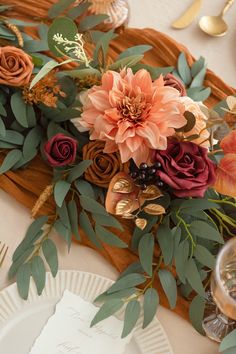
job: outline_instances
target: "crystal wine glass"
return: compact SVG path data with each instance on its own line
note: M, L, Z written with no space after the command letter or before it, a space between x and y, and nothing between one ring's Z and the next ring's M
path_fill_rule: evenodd
M216 261L216 265L211 278L211 292L208 293L208 300L206 306L205 317L203 321L203 327L208 337L220 343L224 337L236 328L236 255L236 238L233 238L224 245L219 254Z

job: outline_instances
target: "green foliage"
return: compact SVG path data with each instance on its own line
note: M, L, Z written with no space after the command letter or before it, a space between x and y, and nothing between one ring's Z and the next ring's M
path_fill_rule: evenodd
M61 180L57 181L54 188L54 196L56 204L60 207L61 207L63 203L65 198L69 191L71 187L71 184L65 181Z
M45 286L46 276L46 272L43 260L42 259L40 256L36 256L32 259L31 268L32 276L36 285L37 289L38 295L41 295L43 290Z
M84 174L84 173L87 169L92 163L92 161L90 160L84 160L74 167L70 172L67 178L67 181L70 183L74 182L76 180Z
M148 45L136 45L138 46L131 47L127 49L120 54L117 59L118 60L128 57L136 55L141 55L148 51L152 49L152 46Z
M152 276L152 265L153 261L154 243L154 238L152 234L145 234L140 241L138 248L139 254L140 264L141 262L142 267L146 273L150 276Z
M55 19L51 25L48 32L48 42L49 48L52 52L54 54L58 57L60 57L66 54L64 45L63 44L57 43L54 39L54 35L60 34L64 38L68 40L75 41L75 37L78 32L78 31L77 27L75 23L71 18L67 17L61 17L56 19Z
M236 330L234 330L224 338L220 345L219 351L224 353L227 354L226 350L233 349L232 353L235 352L236 342Z
M187 88L187 95L191 98L196 101L205 101L209 97L211 93L211 89L209 87L205 88L204 85L204 81L207 69L205 59L201 57L190 67L187 61L185 54L181 53L178 59L177 70L172 71L176 77L183 81L183 82Z
M164 225L160 225L158 229L156 234L156 238L159 244L164 258L164 262L166 265L171 264L173 256L174 248L174 238L170 228L168 226Z
M159 303L159 296L156 289L152 288L150 288L145 292L144 297L144 313L143 328L146 328L152 321L156 314Z
M170 271L163 269L158 272L158 275L163 289L167 297L171 309L175 308L177 300L177 288L176 281L174 277Z
M78 31L80 32L84 32L90 30L95 27L99 24L103 22L109 18L108 15L102 14L100 15L92 15L84 17L80 22L78 27Z
M20 150L16 149L14 149L9 152L4 159L0 168L0 175L7 172L8 171L15 166L18 161L22 158L22 153Z
M202 334L205 334L203 329L202 326L202 321L204 316L205 304L205 299L199 295L198 295L192 300L189 311L189 316L192 324L197 331Z
M45 258L50 268L52 274L54 278L55 277L58 271L58 259L57 252L55 244L52 240L48 239L45 239L42 244L42 250Z
M51 19L55 18L64 12L68 7L74 3L75 3L76 0L61 0L51 6L48 12L48 14Z
M107 292L108 292L108 294L112 293L139 285L144 283L146 279L143 275L136 273L131 273L133 274L129 274L117 280L115 284L110 287Z
M91 327L95 325L108 317L112 315L122 308L124 304L122 300L120 299L111 299L103 304L101 308L99 310L91 323Z
M24 263L26 264L21 265L16 275L16 279L18 291L20 296L25 300L27 300L28 296L30 282L31 272L31 267L29 263Z
M106 243L112 246L120 248L126 248L129 246L124 242L117 236L113 233L114 232L109 231L100 225L96 224L95 229L96 234L97 234L101 241Z
M109 66L109 70L119 71L120 70L126 67L126 68L131 67L131 68L138 63L143 59L143 55L131 55L133 56L126 57L118 60L114 63Z
M140 314L141 308L140 304L137 300L133 300L129 302L128 303L126 307L124 321L124 326L122 334L122 338L124 338L130 334L130 333L134 328L138 320Z
M200 296L205 297L205 290L203 286L200 274L195 261L194 259L189 259L186 264L186 268L185 272L186 278L188 282L191 286Z

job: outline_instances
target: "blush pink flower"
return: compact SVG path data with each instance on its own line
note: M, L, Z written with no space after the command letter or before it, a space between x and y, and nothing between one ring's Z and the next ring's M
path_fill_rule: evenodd
M165 86L163 76L153 82L149 73L143 69L134 74L131 69L124 70L119 73L112 71L108 71L103 75L101 86L95 86L88 91L84 101L83 112L79 121L79 125L90 130L90 139L93 140L99 139L105 141L105 147L104 152L111 153L119 150L121 157L123 163L132 158L137 165L150 160L152 149L165 150L167 146L167 137L175 135L175 128L180 128L186 124L186 120L184 117L185 108L180 99L180 94L176 88Z

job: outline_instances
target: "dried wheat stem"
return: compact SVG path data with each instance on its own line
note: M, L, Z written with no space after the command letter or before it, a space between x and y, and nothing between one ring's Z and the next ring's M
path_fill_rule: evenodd
M31 217L34 218L37 214L38 212L44 204L49 198L52 194L53 192L54 184L50 184L45 188L37 200L31 211Z

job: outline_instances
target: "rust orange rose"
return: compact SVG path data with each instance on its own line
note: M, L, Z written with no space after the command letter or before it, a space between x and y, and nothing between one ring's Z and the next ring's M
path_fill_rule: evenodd
M236 197L236 130L234 130L229 134L222 140L220 145L225 155L221 160L218 166L216 173L216 182L214 186L217 192L234 197Z
M17 87L22 86L29 83L32 73L34 66L30 57L30 56L20 49L12 46L6 46L0 48L0 84L12 86Z
M113 177L119 172L123 171L128 172L129 168L127 163L123 165L120 158L119 152L110 153L108 154L103 152L105 146L105 142L97 140L98 141L93 141L89 143L83 147L83 160L92 160L93 162L91 166L87 169L84 176L86 180L96 185L101 187L108 188L110 182Z

